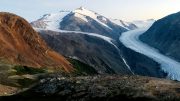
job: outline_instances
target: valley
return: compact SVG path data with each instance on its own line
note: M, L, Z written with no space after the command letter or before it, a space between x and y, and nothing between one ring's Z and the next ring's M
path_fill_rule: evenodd
M101 2L98 7L95 7L96 3L86 5L89 9L80 5L80 4L75 5L77 1L72 3L67 3L68 0L55 2L53 1L36 1L32 7L28 8L30 3L35 0L25 2L20 0L22 4L14 6L6 6L10 9L1 10L3 5L0 6L0 87L0 101L72 101L94 101L98 100L109 101L167 101L180 101L180 35L180 12L175 13L157 18L157 14L147 11L147 5L142 8L141 3L132 1L126 3L132 6L137 5L134 9L130 8L119 1L109 3L105 5L105 1ZM108 9L108 5L112 5L112 7ZM113 7L118 4L117 8ZM79 6L79 8L73 8Z

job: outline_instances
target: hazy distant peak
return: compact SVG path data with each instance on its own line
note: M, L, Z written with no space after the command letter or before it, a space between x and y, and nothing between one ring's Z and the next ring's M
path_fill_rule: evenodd
M136 20L132 22L134 24L139 28L150 26L157 20L152 19L148 19L146 20Z
M78 8L76 9L78 10L86 10L86 8L82 6Z
M59 12L61 13L62 12L72 12L68 10L60 10Z

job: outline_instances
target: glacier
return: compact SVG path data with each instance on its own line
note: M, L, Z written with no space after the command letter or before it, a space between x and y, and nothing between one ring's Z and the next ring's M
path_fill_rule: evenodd
M141 35L148 30L150 26L148 26L141 28L137 29L122 33L122 34L119 39L126 47L133 50L137 52L145 55L159 63L161 65L161 69L166 73L168 74L167 77L167 79L177 80L180 81L180 63L175 60L171 59L171 58L166 56L162 54L156 49L144 43L139 40L139 36Z

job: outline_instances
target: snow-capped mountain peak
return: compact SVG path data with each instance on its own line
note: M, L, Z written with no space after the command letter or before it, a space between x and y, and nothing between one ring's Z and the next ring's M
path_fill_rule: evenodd
M87 9L83 7L79 7L81 8L78 8L75 10L71 12L74 13L74 16L79 18L87 22L88 22L87 16L88 17L90 17L91 18L100 24L110 29L113 29L106 24L103 22L107 20L107 18L104 18L106 17L100 15L93 11ZM104 19L101 19L102 18Z
M84 7L82 6L76 9L77 11L78 9L81 10L88 10Z
M79 7L81 8L77 8L77 9L71 12L76 13L77 13L82 15L91 17L92 18L97 18L97 13L94 12L87 9L83 7Z
M130 30L137 28L135 25L128 23L124 22L121 20L112 20L93 11L87 9L83 7L79 7L81 8L78 8L73 11L67 11L63 10L56 13L52 13L44 15L41 19L38 20L31 23L33 27L46 29L49 30L61 30L78 31L95 33L107 34L108 32L110 36L110 33L118 33L118 34L125 31ZM116 23L117 22L119 23Z
M103 22L107 20L107 18L103 17L98 17L102 15L100 15L95 12L94 12L83 7L81 7L76 9L75 10L70 12L71 11L67 11L63 10L57 13L54 13L46 14L41 18L38 20L38 24L37 24L34 26L38 25L37 27L43 28L51 30L58 29L60 28L60 24L64 17L69 14L73 14L75 18L76 17L79 18L84 21L88 23L88 18L86 17L88 17L94 20L100 24L108 28L109 29L111 29L111 27L110 27Z

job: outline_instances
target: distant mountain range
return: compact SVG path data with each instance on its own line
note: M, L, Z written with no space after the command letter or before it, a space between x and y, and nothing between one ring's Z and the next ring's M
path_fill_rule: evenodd
M40 28L51 30L60 30L77 31L93 33L96 33L113 38L118 38L119 34L125 31L137 28L137 26L132 23L128 23L121 20L119 20L109 19L97 13L90 10L88 10L82 7L70 12L71 11L61 11L57 13L47 14L46 14L41 18L31 23L33 27Z
M63 56L74 58L83 62L95 68L98 72L99 73L114 73L133 74L133 72L130 68L128 63L131 63L131 61L127 62L121 49L122 45L119 40L119 38L122 32L127 32L125 31L136 29L136 28L145 26L146 24L153 23L154 20L141 21L127 22L120 20L107 18L93 11L80 7L73 11L61 11L57 13L47 14L45 15L41 18L37 20L32 22L31 24L40 34L45 40L50 47L61 54L65 55ZM147 73L142 72L138 72L138 74L145 74ZM141 68L146 68L149 66L145 67L144 66ZM136 73L137 71L138 70L133 71ZM155 76L155 75L150 73L150 74ZM134 68L137 66L133 66Z
M57 13L52 13L43 15L43 17L35 21L31 22L31 25L36 28L40 28L43 29L56 31L59 30L73 31L84 32L94 33L106 36L113 38L115 38L121 34L121 33L126 31L131 30L138 28L143 27L155 21L156 20L150 19L145 21L137 20L139 21L128 22L121 20L108 18L97 13L93 11L87 9L83 7L79 7L81 8L78 8L73 11L61 11Z

